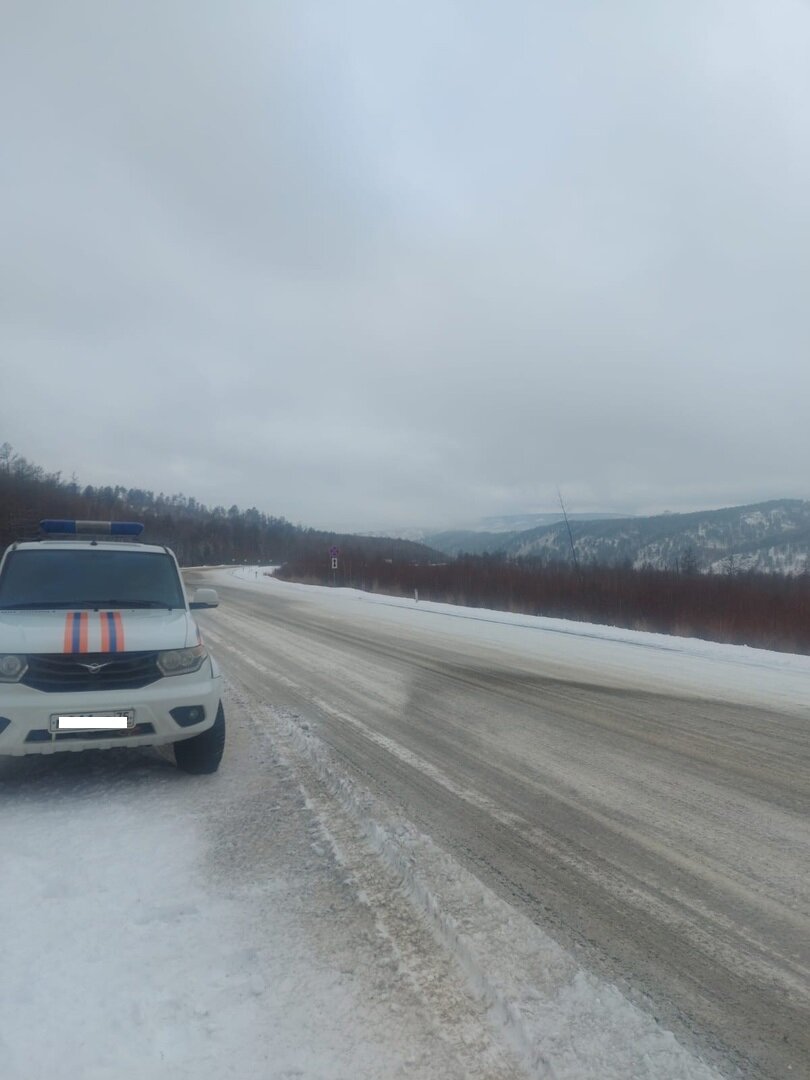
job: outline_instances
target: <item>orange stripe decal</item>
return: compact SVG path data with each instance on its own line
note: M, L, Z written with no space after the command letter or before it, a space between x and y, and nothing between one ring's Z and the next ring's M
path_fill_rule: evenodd
M79 651L85 654L88 650L88 639L89 617L89 613L85 611L80 614L80 634Z
M114 614L114 621L116 633L116 651L124 651L124 634L123 625L120 613L116 611Z
M109 642L109 630L108 613L104 612L100 612L101 636L101 650L104 654L110 651Z
M64 643L63 650L66 654L72 652L72 636L73 616L73 612L68 612L66 616L64 634Z

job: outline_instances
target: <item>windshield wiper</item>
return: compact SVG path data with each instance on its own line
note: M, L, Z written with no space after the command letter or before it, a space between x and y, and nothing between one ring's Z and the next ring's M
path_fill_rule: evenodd
M161 608L171 610L180 605L172 605L165 601L155 600L138 600L111 598L107 598L100 600L68 601L42 601L0 605L0 610L52 610L61 609L84 610L96 610L108 608Z
M91 606L96 609L103 608L163 608L172 610L173 606L166 601L153 599L147 600L140 600L113 598L106 598L102 600L96 600L92 602Z
M0 605L0 610L28 610L41 609L53 610L66 608L69 609L83 609L89 606L85 601L39 601L37 602L27 602L7 604Z

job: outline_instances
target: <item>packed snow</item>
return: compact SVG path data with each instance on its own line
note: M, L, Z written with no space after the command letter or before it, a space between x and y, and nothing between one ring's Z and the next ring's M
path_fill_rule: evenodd
M355 882L336 859L299 783L267 740L254 735L252 719L231 693L228 700L229 744L218 776L189 778L157 751L112 751L0 760L0 1077L4 1080L169 1080L367 1080L404 1076L433 1080L515 1076L478 1017L469 1046L458 1045L397 964ZM476 1065L476 1054L494 1063L491 1073Z

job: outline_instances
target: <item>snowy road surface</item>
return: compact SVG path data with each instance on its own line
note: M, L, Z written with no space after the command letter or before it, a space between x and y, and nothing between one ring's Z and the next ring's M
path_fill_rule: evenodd
M336 799L344 776L406 820L528 922L551 935L575 961L657 1019L686 1048L727 1076L810 1076L810 659L546 621L425 605L342 590L311 588L220 570L191 574L221 589L222 607L200 620L229 677L266 724L309 727L309 757L320 747L331 761L320 770ZM527 1042L542 1025L510 960ZM579 1075L547 1032L549 1076ZM538 1014L555 991L540 986ZM470 933L486 937L470 915ZM477 958L492 971L492 957Z
M810 1076L808 933L808 660L554 622L287 584L254 572L188 571L188 581L216 585L223 603L199 621L228 678L229 739L217 777L186 777L156 750L0 760L0 1076L2 1080L170 1078L269 1080L454 1080L705 1080Z

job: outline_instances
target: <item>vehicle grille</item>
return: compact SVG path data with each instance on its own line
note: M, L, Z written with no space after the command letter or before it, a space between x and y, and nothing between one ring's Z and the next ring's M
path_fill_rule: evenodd
M29 687L47 692L82 692L141 688L163 678L157 666L157 651L114 654L82 654L78 655L46 654L27 655L28 670L20 681ZM95 674L82 665L94 663L105 665Z

